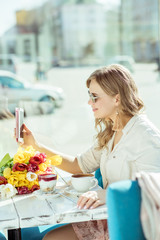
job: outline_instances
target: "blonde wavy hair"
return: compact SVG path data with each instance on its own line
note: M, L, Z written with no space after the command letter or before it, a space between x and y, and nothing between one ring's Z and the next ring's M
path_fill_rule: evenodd
M125 67L118 64L113 64L99 69L93 72L87 80L86 84L89 89L90 84L93 79L96 80L96 81L106 94L114 97L115 95L119 94L120 98L120 100L121 112L126 116L133 116L136 114L140 113L140 110L144 108L144 104L142 100L139 98L138 94L138 90L134 81L131 76L129 70L125 68ZM110 119L106 120L103 118L98 118L100 119L95 119L95 127L98 133L96 137L98 141L98 149L103 149L101 148L107 147L107 144L113 135L114 131L112 129L113 125L113 121Z

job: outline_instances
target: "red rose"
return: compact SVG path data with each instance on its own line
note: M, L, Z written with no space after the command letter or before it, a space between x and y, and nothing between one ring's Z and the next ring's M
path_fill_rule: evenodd
M5 177L1 176L0 177L0 185L5 184L7 184L7 181Z
M30 192L28 188L29 187L23 186L21 187L17 187L18 194L20 195L30 193Z
M45 153L39 153L37 154L42 160L43 158L43 162L47 161L46 160L46 156L47 157Z
M23 170L27 169L27 164L21 163L15 163L13 166L12 170L15 171L25 171Z
M30 163L29 165L28 163L27 170L29 172L35 172L39 170L39 166L35 163Z
M44 153L37 153L36 155L30 158L29 162L33 164L37 164L38 165L45 162L46 160L46 154Z
M35 184L35 185L32 186L31 191L32 192L33 192L40 189L40 187L39 186Z

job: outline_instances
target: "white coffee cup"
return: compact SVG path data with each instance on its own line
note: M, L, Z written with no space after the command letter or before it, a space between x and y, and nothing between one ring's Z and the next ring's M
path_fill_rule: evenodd
M97 180L93 174L86 174L81 173L77 174L73 174L71 177L71 182L74 189L79 192L84 192L89 191L93 188L97 186L98 182Z

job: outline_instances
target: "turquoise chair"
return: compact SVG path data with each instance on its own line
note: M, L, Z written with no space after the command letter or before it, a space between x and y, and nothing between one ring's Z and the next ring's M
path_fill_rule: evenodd
M3 231L0 231L0 240L6 240L5 236L4 235Z
M26 228L22 228L21 231L21 240L42 240L42 239L45 235L48 232L59 227L65 225L63 224L59 224L55 225L47 225L38 227ZM3 232L4 231L0 231L0 240L7 240ZM12 239L13 235L12 229L11 231L10 229L9 234L10 239ZM14 237L17 236L15 237L19 236L19 230L18 228L15 235L14 233Z
M100 170L100 168L96 170L95 173L95 177L98 181L98 185L103 188L103 184L102 177Z
M137 181L127 180L123 180L125 181L120 181L109 185L106 195L107 200L108 214L108 224L109 234L110 240L146 240L146 239L143 232L141 223L140 218L141 193L141 191Z
M47 225L36 227L29 228L25 228L21 229L21 232L22 240L40 240L44 237L46 233L61 226L66 225L64 224L60 224L56 225ZM101 187L103 186L101 173L99 168L95 172L95 178L97 178L98 182L98 183ZM0 233L0 240L6 240L6 239L2 231Z
M48 232L61 226L66 225L64 224L58 224L56 225L47 225L36 227L29 228L25 228L21 229L21 234L22 240L42 240L42 239L47 233Z

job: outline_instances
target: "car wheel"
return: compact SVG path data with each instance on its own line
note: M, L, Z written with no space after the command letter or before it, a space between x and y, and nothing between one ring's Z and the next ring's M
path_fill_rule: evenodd
M43 104L41 104L41 109L43 114L48 113L53 113L55 108L56 108L56 103L54 98L50 96L45 96L41 98L40 101L41 102L43 102Z

